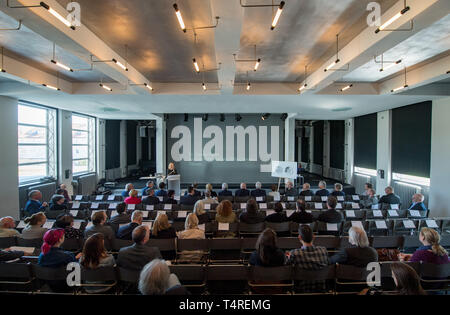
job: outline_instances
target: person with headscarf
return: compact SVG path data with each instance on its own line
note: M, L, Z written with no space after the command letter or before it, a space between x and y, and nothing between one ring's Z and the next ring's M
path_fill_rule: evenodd
M78 260L76 256L71 252L66 251L60 248L64 241L64 229L57 228L49 230L44 234L43 239L43 244L41 247L41 252L38 259L38 264L43 267L56 268L64 266L71 262L77 262Z

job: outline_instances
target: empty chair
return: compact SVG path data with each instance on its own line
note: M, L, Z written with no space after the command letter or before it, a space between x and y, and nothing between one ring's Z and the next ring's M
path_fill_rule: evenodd
M16 245L16 237L0 237L0 249L3 249L11 247Z
M386 211L380 210L376 210L376 209L374 210L366 210L366 219L369 220L381 220L386 218Z
M282 293L286 289L291 289L293 286L293 271L292 266L286 265L288 266L271 267L251 266L249 269L248 280L248 284L251 290L260 293L267 293L271 292L278 293ZM264 291L259 290L259 288L263 288Z
M198 265L192 264L194 265L173 265L169 266L170 272L176 275L183 286L187 287L190 291L194 291L196 293L204 291L206 287L206 271L204 265Z
M450 235L450 218L446 218L448 219L442 219L441 230L443 235Z
M228 264L224 265L208 265L207 270L208 292L215 294L242 294L248 291L247 283L248 275L247 267L243 265L237 265Z
M265 226L264 222L259 223L249 224L243 223L241 222L239 226L239 233L241 236L244 235L254 235L252 236L258 235L263 231Z
M428 210L407 210L407 217L413 219L427 218L428 216Z
M33 276L30 263L0 263L0 291L7 292L31 292L33 289L33 285L32 285L34 277Z
M76 287L69 287L67 284L67 278L69 271L67 271L65 266L59 268L55 268L41 267L43 266L32 264L32 271L39 283L39 288L36 293L44 293L48 292L48 288L43 285L47 284L50 289L50 292L54 293L65 294L74 294L76 290Z
M170 260L175 259L176 255L176 239L153 239L151 238L146 244L146 246L154 247L158 248L160 252L164 259Z
M420 241L418 236L416 235L412 235L414 236L404 236L403 238L404 242L403 243L403 251L407 253L411 253L415 251L418 248L422 246L422 244Z
M41 247L43 242L42 238L36 239L27 239L17 238L17 246L24 247L30 247L39 248Z
M359 293L362 289L367 287L367 282L369 271L364 267L357 267L350 265L337 264L336 267L336 294L355 293Z
M409 235L413 234L417 231L418 225L418 221L414 221L409 219L399 219L394 221L394 225L393 230L394 235Z
M420 267L420 277L423 287L427 291L445 291L450 289L450 263L443 264L422 263Z
M394 219L407 218L407 212L409 210L399 210L389 209L391 210L386 210L386 217L389 219Z
M361 228L365 230L368 230L369 221L347 221L343 223L342 234L344 235L348 235L348 232L351 227L356 226Z
M296 237L280 237L279 239L278 237L277 243L278 247L284 250L290 250L298 248L302 246L298 238Z
M321 235L314 237L314 245L316 246L320 246L324 247L328 250L332 250L336 249L340 247L340 239L339 237L331 236L319 236Z
M81 267L81 282L80 287L84 288L89 294L95 293L96 290L103 292L107 289L113 289L117 284L117 276L116 271L114 266L106 266L108 267L103 267L92 269L85 268Z
M256 246L257 238L241 238L241 258L244 262L248 260L250 254L255 250Z
M177 239L177 262L203 262L207 260L209 254L208 239Z
M397 249L402 247L403 243L403 237L399 236L374 236L372 242L372 247L376 249L379 248L393 248Z
M284 222L276 222L278 223L272 222L266 222L266 227L269 228L273 229L277 234L284 233L285 233L289 234L290 230L290 222L288 221Z
M210 253L209 262L211 263L224 262L239 262L240 258L241 240L238 238L213 238L209 240L209 247Z
M366 215L366 211L364 210L355 210L351 209L353 210L345 210L344 213L345 220L349 221L356 220L360 220L358 221L365 220Z
M334 223L318 222L317 225L317 230L320 235L331 235L338 236L341 234L342 224L343 223Z
M420 230L424 227L435 229L439 234L441 231L440 227L442 223L440 221L432 219L422 219L424 220L420 220L418 230Z

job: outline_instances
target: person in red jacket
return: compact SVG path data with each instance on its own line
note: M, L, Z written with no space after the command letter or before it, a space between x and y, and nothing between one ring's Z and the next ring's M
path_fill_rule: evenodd
M134 189L129 192L129 197L128 197L123 201L127 204L140 204L141 202L141 198L138 197L138 191Z

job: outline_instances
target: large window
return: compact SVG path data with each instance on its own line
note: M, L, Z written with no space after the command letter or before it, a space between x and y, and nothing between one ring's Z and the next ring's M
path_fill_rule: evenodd
M72 117L72 130L73 174L77 175L84 173L95 172L96 159L95 140L95 118L73 114Z
M48 108L20 102L18 106L18 163L19 183L23 184L46 178L56 178L57 174L56 155L56 110Z

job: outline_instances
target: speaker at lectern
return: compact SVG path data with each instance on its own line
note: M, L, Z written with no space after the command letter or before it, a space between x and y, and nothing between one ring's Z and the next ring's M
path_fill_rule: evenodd
M175 194L175 196L180 196L180 175L171 175L167 177L167 182L168 190L174 190Z

